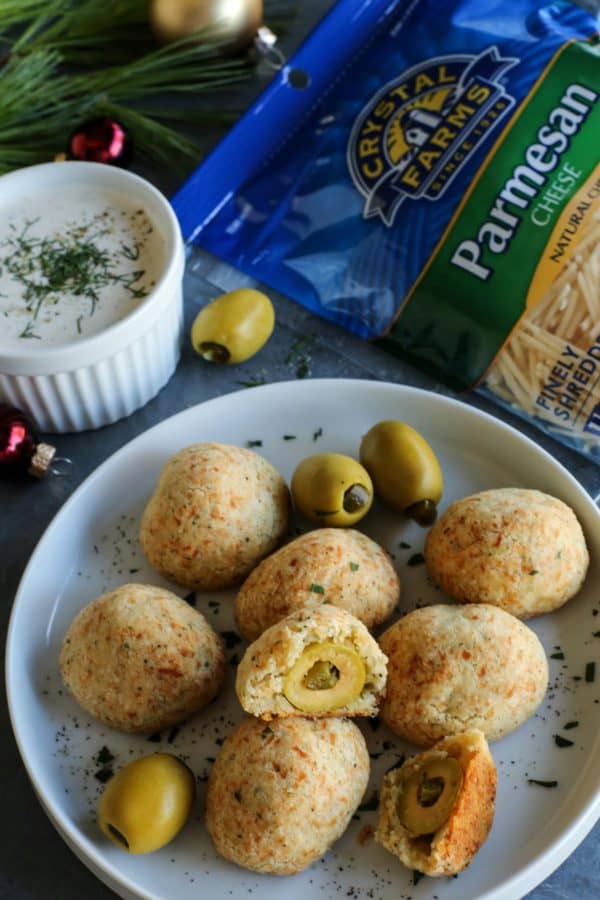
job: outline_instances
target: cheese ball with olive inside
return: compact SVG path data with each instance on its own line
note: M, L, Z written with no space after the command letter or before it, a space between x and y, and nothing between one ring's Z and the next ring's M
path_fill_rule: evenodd
M303 716L312 717L335 716L375 716L385 687L387 670L385 656L362 622L343 609L332 605L323 605L317 608L299 609L268 629L248 647L238 667L236 679L236 692L244 711L267 721L275 717Z
M482 731L489 740L496 740L519 727L533 714L543 699L548 681L548 666L544 650L536 634L517 618L490 604L446 605L439 604L414 610L397 621L384 632L378 643L388 658L388 677L385 696L380 711L381 720L399 736L419 746L428 747L443 737L476 728Z
M130 762L117 772L108 782L99 801L97 818L99 826L105 835L118 846L130 853L141 854L153 852L171 842L187 822L195 797L195 779L193 773L181 760L170 754L155 753Z
M310 456L300 461L293 474L291 484L292 495L295 507L311 521L324 526L337 526L346 527L354 525L364 517L371 507L373 499L373 486L370 476L361 464L351 457L337 453L323 453Z
M434 452L423 436L408 424L394 420L385 420L374 425L362 438L359 455L362 463L371 476L377 496L393 509L405 514L424 526L432 524L436 517L438 504L443 494L443 477L439 462Z
M67 631L61 649L59 662L62 679L76 700L86 711L109 727L128 732L151 733L179 723L205 707L218 693L225 678L225 655L221 639L201 614L187 603L166 589L142 584L126 584L92 601L77 614Z
M223 364L237 364L245 361L257 353L265 344L273 332L275 321L274 308L269 298L264 294L253 289L243 288L222 295L211 302L200 311L196 317L191 330L191 340L195 351L207 361Z
M235 599L235 614L238 628L246 640L253 641L264 631L299 608L320 606L325 602L344 608L365 624L370 631L388 619L396 607L400 596L400 580L386 551L370 538L355 529L321 528L303 534L264 559L250 574L241 587Z
M264 556L271 552L288 531L290 515L290 497L285 481L273 465L254 451L224 444L207 442L188 446L169 459L162 470L157 486L143 513L140 534L142 548L150 564L163 576L193 590L206 591L227 588L240 583Z
M217 851L225 858L251 871L280 875L291 875L301 871L319 859L344 832L363 797L369 778L369 757L364 738L355 724L347 719L275 719L268 725L258 719L248 718L224 741L209 775L206 805L206 824Z
M452 876L466 868L487 838L494 818L497 777L495 765L484 736L479 730L474 730L442 739L429 750L407 760L402 766L387 773L384 777L380 793L379 816L375 839L399 858L405 866L431 876Z
M458 601L493 604L522 619L556 610L575 595L583 584L589 563L589 556L583 532L574 512L561 500L536 490L517 488L500 488L481 492L452 503L427 535L424 554L429 575L449 597Z

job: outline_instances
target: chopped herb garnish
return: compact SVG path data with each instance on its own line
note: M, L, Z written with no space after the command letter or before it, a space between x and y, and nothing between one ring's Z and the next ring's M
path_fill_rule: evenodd
M413 869L413 886L415 886L425 877L423 873L415 869L414 871Z
M413 567L424 564L426 559L422 553L414 553L407 561L407 566Z
M104 767L95 772L94 777L103 784L107 782L112 778L114 773L112 767Z
M600 637L600 631L597 631L592 633L592 636L597 638Z
M121 272L116 268L113 256L93 241L107 233L107 229L93 232L90 225L75 228L59 236L39 237L32 235L31 230L38 220L30 220L18 234L15 228L1 246L7 248L7 254L1 259L5 269L23 288L23 302L32 319L19 337L38 338L32 331L32 323L37 320L45 301L55 304L58 295L69 295L84 298L90 302L89 317L94 314L102 289L120 284L135 298L146 296L147 291L138 284L146 272L142 269L131 272ZM81 334L81 316L77 320L77 330Z
M351 571L355 572L356 571L359 569L359 564L356 563L351 561L349 564Z
M411 544L410 544L405 541L401 541L398 546L402 549L411 549Z
M575 720L576 721L570 721L568 722L563 726L564 730L570 730L579 726L579 721Z
M114 761L115 757L106 746L103 746L97 755L96 762L98 766L105 766L113 761Z
M317 441L323 434L323 430L320 426L313 434L313 442Z
M129 569L129 574L135 574L139 572L141 570L138 568L131 568L133 569Z
M298 366L295 374L298 379L302 379L306 377L310 374L310 369L307 361L302 361Z
M193 591L189 593L183 598L186 603L187 603L191 606L195 606L196 604L196 593Z
M156 732L148 737L147 740L149 742L157 743L161 741L161 734L160 732Z
M574 742L569 740L565 738L560 735L554 735L555 744L560 748L564 748L569 747L574 745Z
M532 576L539 574L539 570L535 569L533 569L529 571L529 575Z
M283 440L286 441L296 440L296 435L285 434L284 436L283 434Z
M595 678L595 662L587 662L585 669L585 681L590 683L594 682Z
M314 339L312 335L303 335L295 340L290 349L285 359L286 366L293 362L296 357L313 343Z
M171 744L173 743L179 733L180 730L178 726L173 726L170 730L167 739L168 743Z
M245 445L249 448L262 446L263 443L262 440L247 440Z
M267 726L262 730L261 734L262 738L267 736L274 733L272 728L269 726Z
M30 321L19 335L20 338L33 339L41 339L40 336L33 333L33 323Z
M324 594L325 592L323 586L318 584L312 583L309 590L312 592L319 594Z
M564 653L561 651L549 655L551 659L561 660L565 659Z
M558 785L558 781L552 780L548 781L535 779L527 779L529 784L541 786L547 788L556 788Z
M236 632L232 631L222 631L220 633L225 643L226 649L231 649L240 644L242 640Z
M263 386L266 382L266 378L263 376L256 376L250 378L246 380L240 380L236 382L238 384L244 387L249 388L257 386Z
M377 809L379 802L379 796L378 791L374 791L370 798L358 807L358 811L373 811Z

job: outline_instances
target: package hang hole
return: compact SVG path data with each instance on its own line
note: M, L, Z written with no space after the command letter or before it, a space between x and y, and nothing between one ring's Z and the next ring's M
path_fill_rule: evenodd
M285 77L286 82L293 88L297 90L303 90L309 87L311 82L310 75L305 70L298 68L292 68L287 71Z

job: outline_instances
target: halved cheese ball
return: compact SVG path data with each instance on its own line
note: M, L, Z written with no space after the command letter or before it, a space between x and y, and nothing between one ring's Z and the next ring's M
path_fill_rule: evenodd
M79 612L67 630L61 649L59 664L64 683L82 707L108 726L127 732L153 732L180 722L207 705L218 693L225 678L225 655L221 639L202 615L187 603L166 589L142 584L126 584L94 600Z
M382 720L398 735L420 746L430 746L440 738L475 728L481 730L489 740L497 739L519 727L536 709L544 697L548 680L548 666L544 650L535 633L516 617L490 604L436 605L412 611L389 627L380 638L380 646L388 658L388 677L385 697L380 710Z
M557 609L577 593L583 583L589 563L589 556L581 526L571 508L558 499L536 490L505 488L485 491L453 502L428 533L424 553L429 574L448 596L460 602L491 603L521 618L527 618Z
M385 687L386 675L386 658L365 626L348 612L335 606L325 605L315 609L300 609L265 631L246 651L237 670L236 691L242 707L249 713L267 720L273 717L302 716L310 717L376 715L380 697Z
M295 874L318 860L345 831L365 792L369 776L369 756L363 736L354 723L343 719L312 720L304 718L273 720L269 725L249 717L225 741L212 768L208 782L206 806L206 824L217 851L224 857L238 865L256 872L286 875Z
M385 774L381 788L378 826L375 835L376 840L394 854L407 866L430 876L447 876L457 874L469 864L487 837L493 822L497 779L496 768L484 736L479 730L473 730L442 739L431 749L409 759L401 767Z
M169 459L162 470L157 487L143 513L140 535L142 548L151 565L165 577L194 590L205 591L230 587L242 581L264 556L271 552L288 531L291 503L288 489L282 477L272 464L252 450L216 443L200 443L185 448Z
M239 629L246 640L253 641L265 630L299 608L317 607L326 602L346 609L372 630L391 616L400 596L400 581L388 555L384 549L364 534L353 529L323 528L303 534L263 560L249 575L238 592L235 602L235 614Z

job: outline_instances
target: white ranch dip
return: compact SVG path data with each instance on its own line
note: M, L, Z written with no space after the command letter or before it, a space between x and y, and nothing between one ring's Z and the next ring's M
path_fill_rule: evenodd
M75 183L55 189L45 189L35 193L26 192L18 200L0 210L0 344L18 347L27 341L57 344L79 340L99 332L125 317L142 303L164 271L166 251L163 237L144 209L117 192Z

